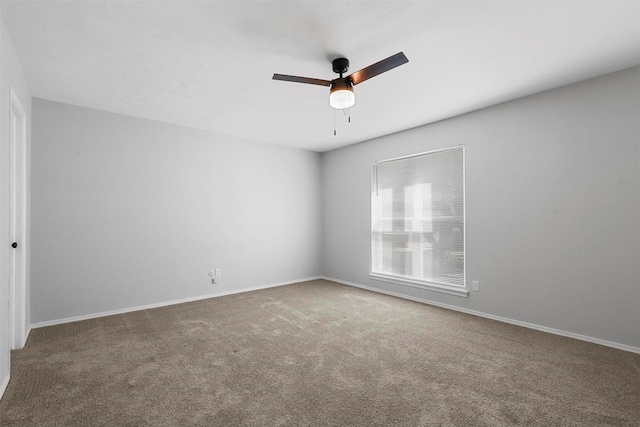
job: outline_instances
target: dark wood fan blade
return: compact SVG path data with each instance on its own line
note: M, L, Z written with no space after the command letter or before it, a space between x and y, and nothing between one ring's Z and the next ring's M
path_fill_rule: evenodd
M351 79L354 85L356 85L373 77L397 67L408 62L407 58L402 51L398 53L353 73L349 76Z
M325 86L331 86L331 81L319 79L303 77L286 75L278 74L273 74L273 80L277 80L293 82L304 83Z

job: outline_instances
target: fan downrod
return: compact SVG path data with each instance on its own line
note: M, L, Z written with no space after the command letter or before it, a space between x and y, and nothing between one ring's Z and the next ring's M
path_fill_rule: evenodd
M334 72L340 74L341 79L342 78L344 73L348 72L349 66L349 60L345 58L337 58L332 61L332 67Z

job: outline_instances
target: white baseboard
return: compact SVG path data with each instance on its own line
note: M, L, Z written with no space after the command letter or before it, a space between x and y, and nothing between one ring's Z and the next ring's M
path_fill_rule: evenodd
M25 333L23 341L21 344L20 349L24 347L25 346L33 326L29 325Z
M410 296L405 295L368 286L346 281L328 277L320 277L323 279L359 288L414 301L426 304L440 307L452 310L511 324L571 338L589 342L622 350L640 354L640 347L636 347L600 339L570 332L512 319L477 311Z
M293 284L312 280L323 279L367 290L427 304L503 322L558 335L602 345L622 350L640 354L640 348L565 331L530 323L477 311L441 303L421 298L413 297L398 293L351 282L323 276L316 276L296 280L230 291L216 293L146 305L108 311L41 322L32 324L29 330L49 326L102 317L136 311L155 308L212 298ZM4 386L9 382L7 377Z
M0 399L1 399L8 385L10 379L10 375L8 373L0 385Z
M139 306L131 307L84 315L46 321L32 324L30 330L38 328L85 320L102 317L149 309L196 301L224 296L241 293L287 285L313 280L321 279L320 276L298 279L292 281L282 282L242 289L215 293L175 300Z

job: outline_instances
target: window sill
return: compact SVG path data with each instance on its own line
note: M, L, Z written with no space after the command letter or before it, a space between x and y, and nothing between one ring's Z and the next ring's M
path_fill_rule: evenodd
M369 276L371 279L396 284L422 289L449 294L467 298L469 291L463 287L435 283L431 283L394 276L371 272Z

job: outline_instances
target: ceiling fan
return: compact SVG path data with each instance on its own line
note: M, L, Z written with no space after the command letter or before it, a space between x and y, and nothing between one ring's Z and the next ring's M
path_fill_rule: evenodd
M407 58L402 51L398 53L344 77L342 76L348 71L349 65L349 61L345 58L338 58L332 61L332 67L334 72L339 74L341 77L331 80L326 80L288 75L278 74L273 74L273 80L277 80L326 86L330 87L330 94L329 101L331 106L335 109L347 109L354 105L355 101L355 95L353 91L353 86L357 85L369 79L399 66L408 62Z

